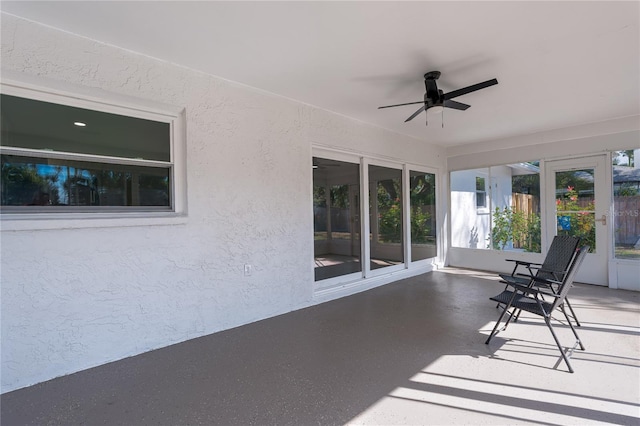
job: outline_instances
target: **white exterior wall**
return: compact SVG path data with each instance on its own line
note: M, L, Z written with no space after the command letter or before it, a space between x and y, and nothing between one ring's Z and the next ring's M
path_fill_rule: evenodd
M76 87L97 97L112 94L186 109L186 172L188 215L172 220L38 221L51 229L29 230L30 223L23 223L16 232L3 221L1 247L2 393L7 391L167 345L308 306L317 302L313 297L312 145L320 145L420 164L438 169L445 161L444 151L424 143L270 94L2 14L2 78L9 74L35 78L46 86ZM253 276L243 277L244 263L253 264Z
M492 214L496 207L501 209L511 206L511 176L511 170L507 165L488 168L458 171L451 174L450 181L451 194L450 203L452 207L451 220L451 247L488 249L491 233L491 226ZM478 209L476 205L476 177L484 177L487 197L487 207ZM508 243L507 249L512 248L512 243Z
M489 182L488 169L482 170L469 170L452 173L450 177L450 185L451 189L450 202L452 207L451 222L451 243L452 247L485 249L487 244L487 240L490 234L490 222L489 207L482 209L476 208L476 177L484 177L487 187L487 206L490 206L490 201L488 184Z
M507 166L490 167L490 174L491 188L490 192L491 204L490 208L492 212L498 207L502 210L506 207L511 207L512 201L512 169Z

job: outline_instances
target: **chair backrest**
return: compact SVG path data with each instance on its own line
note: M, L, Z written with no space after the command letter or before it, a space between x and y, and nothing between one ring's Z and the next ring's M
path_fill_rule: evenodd
M557 235L554 238L542 265L542 271L535 275L541 278L559 280L564 279L562 271L567 271L571 262L575 255L580 241L580 237L566 236L561 236ZM557 272L555 276L544 270Z
M561 285L557 290L558 297L556 299L553 304L552 310L556 308L563 303L571 287L580 266L589 250L589 246L584 246L579 249L572 262L567 273L562 281Z

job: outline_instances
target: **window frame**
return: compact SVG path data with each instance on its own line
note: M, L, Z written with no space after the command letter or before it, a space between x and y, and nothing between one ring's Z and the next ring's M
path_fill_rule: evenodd
M413 271L431 267L443 265L444 245L446 241L445 226L442 222L444 216L442 204L442 198L445 190L441 186L443 181L442 170L434 167L368 154L358 154L337 149L314 144L308 166L312 167L314 157L356 164L360 165L360 228L361 236L368 236L371 231L370 210L370 185L369 166L378 166L400 171L402 178L402 215L403 229L402 234L404 259L403 263L376 269L371 269L370 265L371 253L371 240L367 237L361 237L361 252L362 272L347 274L314 282L314 292L331 290L343 286L347 283L359 283L372 279L377 279L395 273L407 270ZM410 197L409 178L411 172L434 174L435 180L436 213L436 253L434 257L411 261ZM310 195L314 192L314 181L312 176L309 188ZM313 194L309 200L309 204L313 206ZM310 262L312 271L314 270L313 262Z
M365 247L368 247L368 242L366 238L363 238L363 231L365 228L365 221L368 223L369 218L363 216L363 211L364 196L368 201L368 190L362 187L363 175L366 171L363 165L363 157L356 155L314 146L310 157L309 166L312 169L314 157L353 164L359 166L359 195L360 203L358 213L360 217L360 254L361 270L359 271L333 277L321 280L314 280L314 292L330 290L346 283L354 283L365 279ZM310 204L313 205L313 201L314 179L311 175L310 192ZM315 269L311 261L311 274L315 275ZM313 211L310 215L313 216ZM313 237L313 230L311 236Z
M151 169L168 168L170 205L166 207L150 206L69 206L43 207L3 206L0 210L0 218L3 230L54 229L62 227L82 227L123 226L123 219L133 219L136 225L148 223L143 220L148 219L150 224L176 223L176 218L185 217L187 212L186 188L185 115L184 108L169 106L110 93L100 93L99 97L83 94L87 89L73 87L71 91L67 88L63 90L10 80L0 82L0 90L1 94L102 112L161 122L169 124L169 161L148 160L131 158L34 149L5 146L0 146L0 153L30 157L36 159L56 159L114 165L147 167ZM102 219L89 221L85 219Z
M479 212L485 213L489 211L489 207L487 197L487 177L480 176L476 175L475 177L476 183L475 195L476 201L476 210ZM478 205L478 199L479 194L482 194L484 202L483 205ZM483 187L484 185L484 190L478 189L478 179L482 179Z
M442 230L440 212L440 205L437 203L440 196L439 190L440 186L440 177L437 170L432 168L407 163L405 164L407 180L406 186L405 197L407 201L407 211L405 237L409 242L408 247L408 251L405 255L410 265L428 264L433 263L434 259L439 260L443 251L441 234ZM434 257L415 260L412 260L412 246L414 243L411 237L411 213L410 180L412 172L423 174L430 174L434 176L435 198L435 203L434 207L435 211L435 244L436 254Z
M410 263L407 259L407 254L411 252L407 249L408 244L407 236L409 215L408 217L407 199L408 193L406 189L408 183L407 170L407 163L382 159L374 157L364 157L362 162L363 166L366 170L366 175L362 178L366 185L365 191L367 195L366 203L366 228L362 235L366 235L363 239L366 243L367 255L365 259L365 278L379 276L394 272L403 270L408 268ZM373 224L379 227L379 223L372 223L371 218L371 205L378 200L372 199L372 195L377 196L377 184L375 191L371 191L372 187L372 182L370 174L371 166L383 168L400 172L401 193L401 206L402 210L401 217L401 237L402 241L399 243L393 243L374 241L369 237L379 235L379 228L374 231ZM375 269L371 269L371 257L372 259L371 246L374 245L401 246L403 260L400 263Z
M500 190L502 185L499 181L501 174L493 169L497 168L510 167L527 163L538 162L538 172L529 174L538 174L539 184L539 222L540 234L539 249L542 251L546 241L544 230L547 225L544 216L545 207L544 196L544 175L545 159L516 161L511 163L496 164L466 169L453 169L448 171L449 181L449 201L448 212L450 216L448 224L449 249L505 253L518 253L522 247L503 249L497 249L493 247L493 231L496 225L495 214L497 208L508 208L513 211L513 204L496 206L503 197ZM468 172L475 177L473 191L469 186L458 192L473 193L474 202L477 202L477 194L483 192L477 188L477 179L484 179L487 196L487 207L483 208L475 206L477 218L488 217L488 223L486 227L481 227L488 238L478 240L476 235L476 244L483 240L488 242L486 248L457 245L460 240L455 240L453 235L454 229L455 211L462 210L460 206L454 205L453 194L459 191L454 189L452 174ZM511 173L510 178L513 185L513 177L520 175ZM535 255L541 252L525 251Z

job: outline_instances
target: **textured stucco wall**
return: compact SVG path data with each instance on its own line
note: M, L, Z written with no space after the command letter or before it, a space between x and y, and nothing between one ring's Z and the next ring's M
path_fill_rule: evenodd
M17 73L50 82L68 83L99 94L105 92L185 108L188 217L180 223L155 226L140 225L73 229L2 231L1 235L2 392L8 391L103 363L307 306L313 301L313 253L311 199L311 155L313 143L406 160L442 168L444 153L438 148L305 105L230 82L3 14L2 19L2 73ZM243 277L243 263L253 264L253 276Z

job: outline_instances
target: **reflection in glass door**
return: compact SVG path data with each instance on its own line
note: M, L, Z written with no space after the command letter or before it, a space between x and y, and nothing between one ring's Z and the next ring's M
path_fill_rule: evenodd
M314 242L315 280L318 281L362 271L360 242L359 199L360 181L359 164L313 157L314 235Z
M614 207L613 211L615 246L615 259L640 262L640 149L614 151L612 158L612 171Z
M589 245L591 254L597 252L595 233L596 229L594 177L595 172L593 168L579 170L561 171L555 172L555 194L557 235L580 237L582 245Z
M370 268L373 270L404 263L402 189L402 170L373 165L369 165L369 190L370 212Z
M609 208L607 187L605 175L606 156L595 156L568 160L549 161L546 165L547 191L547 240L549 245L554 235L568 235L581 237L581 245L590 245L590 250L578 274L577 281L608 286L608 251L607 231L610 226L609 219L606 214Z
M436 257L437 253L436 246L436 233L435 174L414 171L410 171L409 177L410 187L410 218L411 240L411 262L421 260Z

